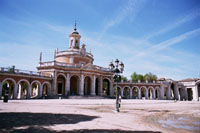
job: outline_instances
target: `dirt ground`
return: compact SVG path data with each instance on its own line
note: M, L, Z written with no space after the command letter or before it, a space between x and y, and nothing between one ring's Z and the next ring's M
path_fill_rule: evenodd
M178 101L178 102L162 100L122 100L120 111L119 113L115 112L115 99L55 99L53 100L11 100L7 103L3 103L1 99L0 104L0 132L73 132L83 132L106 133L110 132L114 133L145 132L149 133L162 132L200 132L200 102L186 101Z

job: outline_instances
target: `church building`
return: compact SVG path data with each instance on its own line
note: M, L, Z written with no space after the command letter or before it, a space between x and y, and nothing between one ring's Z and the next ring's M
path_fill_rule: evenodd
M41 54L39 65L37 68L39 73L46 76L51 75L53 79L52 84L51 90L48 93L53 96L54 95L63 95L67 96L72 95L81 95L79 96L88 95L94 96L96 95L103 96L101 95L109 96L113 96L113 72L108 68L106 68L99 66L93 64L94 59L92 53L86 51L86 45L84 44L83 43L80 47L81 41L81 36L78 32L76 28L76 23L74 29L74 30L69 36L69 47L66 51L61 51L55 50L54 56L54 60L52 61L46 62L42 62L42 56ZM104 87L103 89L103 85L104 83Z

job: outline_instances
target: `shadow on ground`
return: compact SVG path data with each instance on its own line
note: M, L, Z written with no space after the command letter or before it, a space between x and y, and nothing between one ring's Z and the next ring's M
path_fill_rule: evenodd
M2 129L8 130L12 130L15 127L24 127L45 126L50 126L56 124L75 124L79 122L88 121L90 121L99 117L93 116L84 115L78 114L61 114L43 113L33 113L21 112L19 113L8 112L4 113L0 113L0 133Z
M61 133L72 133L70 132L79 133L160 133L162 132L146 131L132 131L120 130L112 129L114 130L110 129L111 130L103 129L90 129L92 130L86 129L77 130L63 131L59 131L51 130L44 128L36 127L38 128L32 127L25 129L21 129L13 131L11 131L9 132L16 133L26 133L33 132L52 133L56 133L54 132Z

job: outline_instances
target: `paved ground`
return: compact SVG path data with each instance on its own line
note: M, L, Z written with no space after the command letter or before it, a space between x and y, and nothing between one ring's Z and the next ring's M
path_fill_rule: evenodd
M0 101L0 132L72 132L70 131L79 132L111 132L115 133L124 132L147 132L151 133L156 132L200 132L200 102L184 101L180 101L176 102L172 101L168 101L142 100L122 100L121 111L119 114L114 111L115 104L115 100L111 99L65 99L55 100L11 100L7 103L3 103L3 101Z

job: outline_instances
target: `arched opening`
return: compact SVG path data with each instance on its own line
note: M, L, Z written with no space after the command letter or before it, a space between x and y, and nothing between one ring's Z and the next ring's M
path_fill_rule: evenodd
M141 97L142 99L146 99L146 88L142 87L141 88Z
M25 81L20 81L18 84L17 97L19 99L27 99L28 97L28 92L29 84Z
M138 88L137 87L133 87L132 91L132 95L133 99L139 99L138 90Z
M86 78L85 76L84 83L84 95L90 95L91 91L91 78L87 76Z
M155 99L159 99L159 95L160 91L159 93L159 88L156 88L155 91Z
M103 96L109 96L110 92L110 83L108 79L104 79L103 82Z
M175 90L173 82L171 85L171 99L174 100L175 100Z
M44 83L43 85L42 92L42 96L46 96L44 97L48 96L50 89L50 85L48 83Z
M100 79L96 78L95 85L95 93L96 95L100 95L99 92L100 87L99 84L99 80Z
M57 78L57 95L64 95L65 93L65 80L66 80L64 76L63 75L59 75Z
M167 98L167 89L169 88L165 87L164 88L164 100L168 99Z
M123 98L127 99L130 98L130 88L129 87L125 87L123 91Z
M148 90L148 97L149 99L153 99L153 88L151 86Z
M197 87L198 91L198 99L200 102L200 82Z
M193 100L193 93L192 88L187 88L188 99L189 101Z
M70 80L70 95L74 96L72 95L78 95L79 81L79 77L77 76L72 76Z
M37 82L33 82L31 88L31 93L32 91L31 96L31 98L34 98L39 97L40 89L40 84Z
M116 94L118 90L118 95L121 96L121 88L119 87L118 86L116 90L116 85L114 88L114 95L116 98Z
M14 93L15 83L11 80L7 79L9 80L5 80L2 84L2 96L0 97L4 97L6 93L7 94L8 94L9 99L14 99Z
M183 89L182 88L178 88L179 94L179 100L183 100Z

